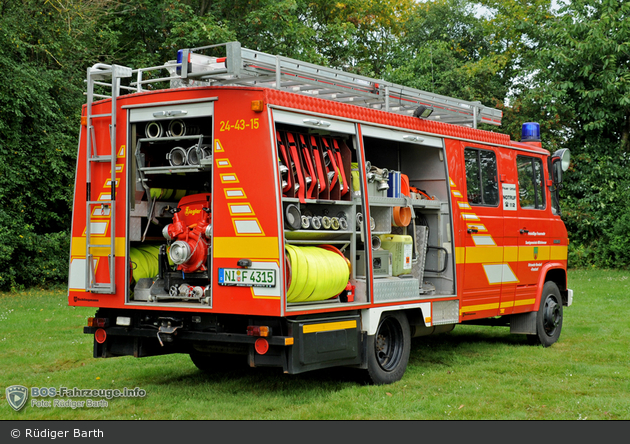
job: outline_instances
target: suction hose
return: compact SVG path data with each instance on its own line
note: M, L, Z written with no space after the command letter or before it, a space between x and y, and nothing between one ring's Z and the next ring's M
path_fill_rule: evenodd
M157 276L159 271L159 245L142 245L144 246L130 248L130 260L135 266L133 269L133 279L137 282L143 278L153 278ZM167 254L170 265L174 264Z
M350 270L348 262L338 250L331 246L315 247L298 247L287 244L286 248L290 262L291 276L289 288L287 292L287 302L317 301L329 299L341 293L346 288L350 274Z

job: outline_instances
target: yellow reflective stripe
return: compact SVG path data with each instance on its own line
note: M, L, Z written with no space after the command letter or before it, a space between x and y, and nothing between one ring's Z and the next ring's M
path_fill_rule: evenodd
M465 260L466 263L495 263L503 261L503 247L466 247Z
M303 333L309 333L329 331L356 328L357 324L356 319L351 321L331 322L329 323L313 324L303 325Z
M490 310L499 308L499 303L492 303L490 304L486 304L462 307L460 310L460 314L470 312L475 312L479 311Z
M551 247L550 256L550 260L566 260L568 255L568 247L566 246L553 246Z
M508 247L504 247L504 262L517 262L518 260L518 248L520 247L515 246L512 246Z
M514 306L516 306L531 305L535 303L535 299L525 299L521 300L517 300L514 302Z
M550 254L550 246L518 246L518 260L521 261L544 261L549 260Z
M470 264L479 263L500 263L534 261L563 260L567 259L567 246L540 246L536 247L530 246L516 246L496 247L484 246L474 247L455 247L456 263L459 264L466 263ZM534 248L538 249L536 255Z
M91 254L95 256L107 256L109 252L110 241L111 237L92 237L92 244L103 245L103 248L95 247L91 248ZM71 247L71 257L85 257L86 253L86 237L73 237ZM124 237L115 237L115 248L114 255L121 257L125 256L125 248L126 246Z
M455 247L456 263L458 264L465 263L465 247Z
M213 257L218 258L237 258L260 259L279 259L278 237L213 237Z

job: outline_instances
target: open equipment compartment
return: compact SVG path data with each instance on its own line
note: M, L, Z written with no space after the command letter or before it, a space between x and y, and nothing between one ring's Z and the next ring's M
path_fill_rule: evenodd
M283 228L288 272L287 311L336 306L340 304L364 303L367 299L365 293L356 295L350 288L355 276L354 258L356 249L356 234L353 228L356 224L356 215L350 182L351 164L355 151L355 125L348 122L325 120L322 129L320 121L316 117L283 111L274 111L275 130L281 175L279 184L282 194Z
M375 252L385 249L396 250L398 258L392 257L394 276L386 275L394 284L380 280L376 281L385 288L396 284L408 288L393 299L416 299L424 295L456 295L454 279L453 229L450 198L450 185L447 177L448 167L442 138L415 133L362 125L365 154L372 177L368 172L368 179L382 187L368 186L371 213L377 222L375 232L380 242L376 241ZM383 291L388 301L392 300L391 292ZM383 218L390 224L385 229ZM405 281L404 285L394 279L397 274L399 281ZM404 262L397 267L395 261ZM387 248L382 247L383 242L387 242Z
M128 303L177 305L195 303L211 308L210 282L212 233L212 175L213 105L212 101L205 103L177 103L152 107L137 106L129 108L129 146L134 148L129 158L131 183L135 183L135 187L129 187L129 237L129 276Z

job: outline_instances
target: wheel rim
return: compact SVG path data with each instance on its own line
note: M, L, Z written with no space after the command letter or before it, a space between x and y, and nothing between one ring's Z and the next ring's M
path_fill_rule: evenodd
M403 333L400 325L394 318L386 318L381 324L375 339L375 353L378 364L384 371L391 371L396 368L400 361L403 353Z
M553 336L555 333L562 319L561 307L558 302L553 296L549 296L545 302L543 317L543 325L545 332L548 336Z

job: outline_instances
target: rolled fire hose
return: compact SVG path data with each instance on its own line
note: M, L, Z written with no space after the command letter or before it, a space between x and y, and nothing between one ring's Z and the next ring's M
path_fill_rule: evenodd
M157 276L159 269L158 260L159 246L141 246L143 247L131 248L130 251L130 260L135 264L135 268L133 270L133 277L136 282L143 278L151 278Z
M175 119L169 123L167 135L171 137L179 137L187 135L194 135L199 134L199 129L197 126L187 125L184 121L179 119Z
M299 247L287 244L286 249L288 253L291 272L291 283L287 292L287 302L317 301L329 299L341 293L346 287L350 274L348 263L340 254L318 247Z
M359 176L358 163L351 163L351 181L352 189L355 195L359 195L360 193L360 180Z
M163 127L161 122L158 122L154 121L149 123L148 123L145 129L145 136L148 138L159 138L163 136L164 132Z
M373 250L377 250L382 247L380 246L382 245L381 240L378 235L372 235L372 248Z
M151 199L164 200L176 200L178 201L182 198L187 195L197 194L199 191L193 190L190 191L178 189L178 190L173 189L155 188L150 188L150 195Z
M293 204L288 204L285 210L285 226L291 230L297 230L301 228L303 223L302 218L301 212L297 206Z
M210 153L206 145L202 146L197 150L199 144L196 144L187 149L186 160L189 165L199 165L201 160L211 157Z
M142 245L142 246L130 248L130 261L134 264L133 273L133 278L137 283L140 278L153 278L157 276L159 272L159 245ZM167 257L170 265L174 264L167 253Z
M174 147L166 156L171 166L182 166L186 164L187 158L187 154L186 150L182 147Z

